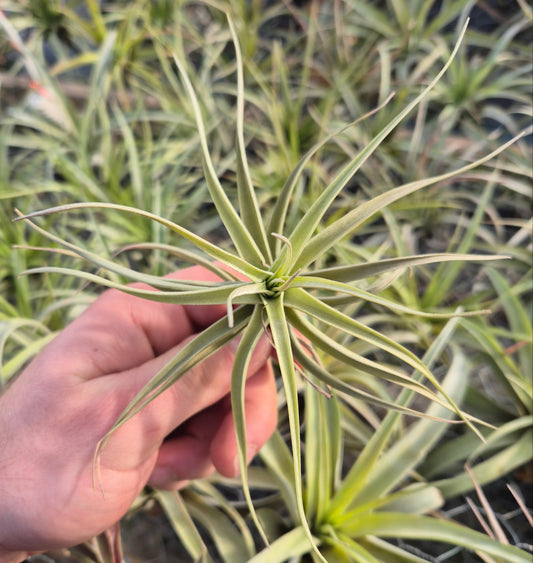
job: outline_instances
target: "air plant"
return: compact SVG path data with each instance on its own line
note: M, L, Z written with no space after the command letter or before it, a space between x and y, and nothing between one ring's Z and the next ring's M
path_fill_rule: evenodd
M303 500L298 385L302 369L322 394L344 393L375 406L436 421L443 420L441 410L451 413L480 436L477 420L462 411L422 360L405 347L348 314L344 308L346 301L360 300L406 314L445 318L481 313L477 310L464 313L418 311L359 288L357 283L363 279L424 264L458 260L473 262L499 259L503 257L447 253L418 255L357 264L316 268L315 263L326 256L337 243L353 236L361 226L377 216L387 206L410 194L482 165L502 152L526 132L521 133L486 156L450 172L407 183L378 195L332 221L326 218L331 205L355 174L399 123L425 98L447 70L456 54L466 29L466 24L450 57L436 77L349 162L337 173L312 204L291 232L285 232L285 220L294 202L294 191L310 161L333 136L374 114L375 110L319 142L306 153L287 179L272 210L262 209L251 179L244 135L244 115L245 99L243 64L236 29L228 16L234 46L237 74L236 113L236 168L237 202L232 202L218 178L210 149L200 101L188 73L186 61L174 54L174 60L190 103L198 134L205 178L210 195L234 248L214 243L163 217L138 208L106 202L72 203L18 216L70 255L81 257L98 268L98 273L48 266L30 269L27 274L52 273L72 276L154 301L195 305L226 304L228 314L195 337L140 391L100 443L95 460L111 434L198 363L233 339L240 337L232 374L231 396L238 444L242 483L252 516L265 541L266 537L254 509L248 485L244 396L245 374L255 346L263 333L267 333L273 344L286 397L291 438L292 464L298 515L310 545L315 546ZM195 253L172 247L171 252L218 274L220 282L185 281L138 272L45 230L32 220L41 216L87 209L97 212L112 210L137 215L157 222L196 247ZM369 378L376 378L416 393L440 408L438 416L377 396L332 376L321 364L314 350L333 357ZM349 339L360 340L383 352L391 361L385 364L359 354L327 335L327 327L341 332ZM119 282L119 278L148 284L152 289L144 289ZM156 251L168 251L167 246L152 244Z

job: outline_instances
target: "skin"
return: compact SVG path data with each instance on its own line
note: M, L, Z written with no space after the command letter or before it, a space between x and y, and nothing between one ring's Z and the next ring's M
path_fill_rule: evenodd
M50 343L13 383L0 400L0 563L19 562L30 554L81 543L116 524L146 484L168 489L180 488L188 480L207 476L216 470L227 477L238 475L236 441L229 397L231 374L236 342L229 344L193 369L112 435L100 458L101 488L93 485L93 461L97 445L133 397L190 338L225 314L225 306L185 306L155 303L109 289ZM248 454L249 460L273 433L277 422L276 387L269 359L272 352L268 339L262 337L252 356L245 393ZM177 279L212 280L214 275L197 266L173 274Z

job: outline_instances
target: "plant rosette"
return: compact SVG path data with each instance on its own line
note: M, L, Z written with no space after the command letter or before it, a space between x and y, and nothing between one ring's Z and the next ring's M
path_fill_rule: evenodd
M440 318L481 313L420 312L358 288L356 283L365 278L420 265L452 260L475 261L497 260L503 257L453 253L418 255L359 264L316 269L312 266L340 241L354 235L360 227L389 205L410 194L468 171L494 158L527 132L523 132L484 157L450 172L408 183L376 196L328 224L324 219L333 202L353 176L401 121L426 97L447 70L456 54L466 29L465 25L450 58L430 84L377 134L325 187L291 232L284 233L284 223L293 202L293 194L305 168L318 151L337 134L377 111L373 111L319 142L304 155L283 186L271 214L261 209L251 177L244 141L244 89L243 64L236 29L228 17L237 66L236 127L237 205L231 201L218 178L211 155L200 102L187 71L187 63L175 54L174 60L190 102L199 137L205 178L210 195L232 243L234 251L227 250L163 217L137 208L105 202L68 204L18 216L69 254L80 257L98 267L100 274L59 267L32 268L25 273L66 274L154 301L184 304L227 304L227 315L206 329L184 347L178 353L132 401L100 444L95 460L110 435L152 400L171 386L192 367L236 337L240 336L233 369L231 395L238 444L242 483L251 514L264 540L268 541L255 511L248 483L244 397L245 373L255 346L266 330L273 343L285 392L291 438L292 464L296 509L305 541L320 559L324 560L308 521L303 496L298 396L299 366L303 366L316 387L344 393L370 404L431 421L450 421L443 413L455 416L479 434L476 420L464 413L422 360L406 348L385 335L363 324L342 310L343 297L379 305L396 312ZM40 227L33 219L44 215L85 209L123 211L153 220L193 244L199 252L186 252L174 247L171 252L218 274L220 282L184 281L142 273L105 258ZM373 395L330 375L310 349L331 355L352 369L412 391L431 401L438 413L417 411L407 405ZM336 329L350 339L362 340L391 357L398 367L368 359L328 336L326 328ZM115 281L117 276L128 281L148 284L153 289L144 289ZM148 245L155 250L168 251L168 246L154 244ZM509 547L516 561L522 561L514 549ZM421 377L406 375L406 368Z

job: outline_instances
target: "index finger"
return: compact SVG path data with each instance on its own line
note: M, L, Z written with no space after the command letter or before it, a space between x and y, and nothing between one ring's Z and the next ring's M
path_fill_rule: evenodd
M50 345L43 352L51 360L68 358L68 365L70 374L86 379L126 370L148 361L170 349L191 335L202 330L226 314L225 305L184 305L157 302L130 295L116 290L107 290L83 313L62 331ZM210 281L219 279L216 275L201 267L195 266L174 273L169 276L176 279Z

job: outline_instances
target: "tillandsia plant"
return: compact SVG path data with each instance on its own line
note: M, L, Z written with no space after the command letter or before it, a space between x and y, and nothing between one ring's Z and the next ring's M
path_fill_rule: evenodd
M85 259L100 269L98 274L60 267L32 268L27 273L66 274L154 301L184 304L227 304L227 314L188 343L133 400L101 442L95 457L96 477L99 454L110 435L156 397L171 386L193 366L235 338L240 337L232 374L231 392L243 488L252 516L264 540L269 541L254 510L248 483L244 397L245 375L253 350L262 334L266 332L273 343L285 392L291 439L295 510L303 532L316 557L324 560L309 524L303 495L298 388L301 372L312 385L313 392L327 395L340 392L379 407L433 421L449 420L442 413L449 413L481 436L477 425L481 422L463 412L423 361L405 347L346 313L344 303L359 300L375 304L400 313L447 318L456 312L420 312L358 288L357 281L383 273L441 261L498 259L502 257L461 254L426 254L344 266L314 267L339 241L352 237L358 229L392 203L427 186L434 185L479 166L498 155L525 133L520 134L489 154L456 170L399 186L361 204L338 219L326 219L331 205L353 176L401 121L425 98L447 70L457 51L466 29L465 25L450 58L431 83L377 134L327 185L290 232L285 232L285 220L294 202L294 191L306 167L317 153L334 135L326 137L307 152L287 179L272 210L262 210L252 181L246 151L244 128L245 97L243 64L236 29L228 16L229 27L235 51L237 81L236 96L236 166L237 202L232 202L219 180L209 147L208 134L203 120L201 103L187 71L187 62L177 53L173 57L191 106L198 133L205 177L209 193L233 245L233 250L214 244L166 218L140 209L107 202L68 204L18 216L62 248L62 252ZM184 281L142 273L105 258L40 227L33 219L40 216L83 209L123 211L153 220L193 244L197 253L157 244L145 245L159 251L167 251L218 274L220 282ZM321 364L315 350L332 356L350 369L401 387L429 400L437 412L417 410L404 403L384 399L332 376ZM392 361L384 363L367 358L327 335L324 327L337 330L347 338L364 341L385 354ZM148 284L153 289L141 289L116 280L122 279ZM408 370L420 375L415 378L407 374ZM472 311L457 314L479 314Z
M451 545L463 547L508 562L522 562L528 559L527 553L492 540L488 536L451 521L438 511L443 505L443 495L438 483L424 481L418 473L421 462L440 440L449 426L432 417L447 417L446 408L433 402L426 411L427 418L421 419L405 428L402 414L390 410L354 461L343 441L338 422L342 415L343 401L321 395L308 386L305 392L306 397L305 454L304 458L306 511L313 533L329 563L345 561L370 562L419 562L426 560L384 539L424 540ZM443 378L442 385L454 400L461 401L468 384L468 361L464 354L453 345L453 335L461 320L452 318L435 339L423 358L426 365L437 368L442 351L451 344L452 359ZM271 546L252 558L253 563L284 561L290 556L297 557L310 551L303 528L293 521L293 527L273 538ZM278 434L261 452L262 459L280 484L290 482L290 454ZM279 515L285 512L276 505L275 510L259 509L259 515L268 530L283 529ZM291 518L296 520L294 490L289 486L281 486L282 502ZM406 406L413 400L413 389L404 389L397 397L396 404ZM347 421L345 427L349 433L351 424ZM304 364L305 354L300 354Z

